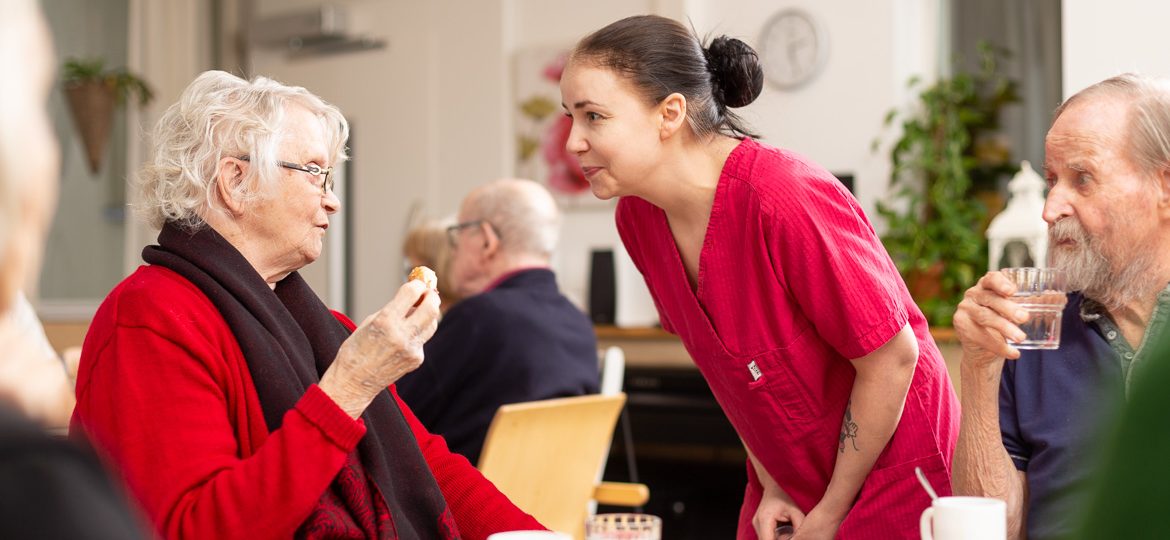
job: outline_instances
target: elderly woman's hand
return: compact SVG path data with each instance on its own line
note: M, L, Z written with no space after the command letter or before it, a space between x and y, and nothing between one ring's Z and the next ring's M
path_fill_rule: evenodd
M368 317L342 345L334 362L321 379L319 387L353 418L359 417L375 396L404 375L418 368L423 363L423 345L435 332L439 318L439 299L436 291L428 289L421 281L411 280L401 287L394 298L380 310Z
M953 324L964 354L964 362L979 367L995 364L1005 358L1014 359L1019 357L1019 351L1007 342L1024 340L1025 335L1018 325L1026 321L1028 314L1011 298L1017 287L1008 278L998 271L989 272L972 288L968 289L953 318Z

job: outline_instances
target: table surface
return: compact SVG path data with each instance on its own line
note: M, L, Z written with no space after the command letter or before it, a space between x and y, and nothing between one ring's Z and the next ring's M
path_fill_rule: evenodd
M668 340L677 340L677 337L659 327L620 327L612 325L594 325L598 339L614 340L618 339L627 340L653 340L657 339ZM953 343L957 341L954 329L950 327L931 327L930 331L936 342Z

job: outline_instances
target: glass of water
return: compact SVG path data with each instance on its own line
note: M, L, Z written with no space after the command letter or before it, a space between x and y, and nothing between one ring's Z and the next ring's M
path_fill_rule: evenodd
M1002 273L1016 285L1017 290L1012 299L1028 313L1028 320L1019 326L1026 335L1025 340L1012 344L1019 349L1057 349L1059 345L1063 310L1067 302L1067 285L1064 273L1059 270L1051 268L1022 267L1000 269Z
M662 520L654 515L630 513L617 513L615 514L599 514L586 519L586 540L661 540Z

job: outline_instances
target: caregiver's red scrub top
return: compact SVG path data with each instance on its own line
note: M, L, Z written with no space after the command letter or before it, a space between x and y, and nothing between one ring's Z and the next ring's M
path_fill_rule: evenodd
M766 469L806 514L825 493L837 457L840 429L855 373L850 361L878 349L909 323L917 337L920 355L899 425L859 492L858 498L839 531L839 538L917 538L919 514L931 503L915 478L914 467L921 467L940 495L950 494L950 464L958 432L959 408L947 371L923 317L857 202L831 174L801 156L746 139L730 154L720 177L700 259L696 289L692 289L663 211L638 197L623 197L617 207L617 227L630 256L645 278L666 330L679 335L736 431ZM749 462L749 480L739 521L739 539L755 539L751 523L762 491Z

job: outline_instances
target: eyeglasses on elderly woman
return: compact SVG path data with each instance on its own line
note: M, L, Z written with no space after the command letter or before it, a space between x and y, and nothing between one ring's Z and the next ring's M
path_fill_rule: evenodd
M287 169L305 172L315 176L324 176L319 186L322 190L322 195L326 195L329 191L333 190L334 184L333 167L323 168L313 163L305 164L300 164L284 161L277 161L277 165ZM250 156L239 156L236 158L250 163Z

